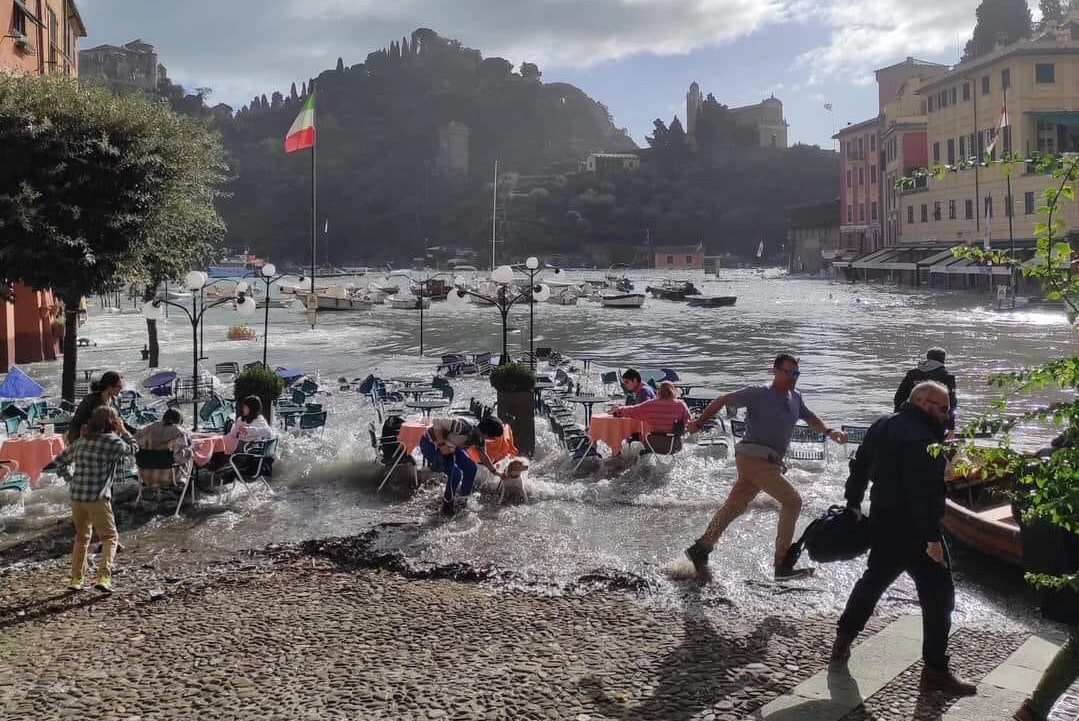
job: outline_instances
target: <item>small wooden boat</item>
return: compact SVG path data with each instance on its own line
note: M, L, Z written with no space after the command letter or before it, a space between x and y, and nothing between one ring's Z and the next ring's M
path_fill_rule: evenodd
M572 289L567 287L556 293L553 292L547 299L547 303L558 305L576 305L578 301L578 294Z
M1010 565L1023 567L1023 553L1020 527L1013 513L1011 503L1000 493L1006 482L999 478L986 480L973 476L948 481L948 493L943 524L948 533L965 546Z
M421 308L426 309L430 308L431 298L420 298L413 296L394 296L389 298L387 302L392 309L413 310L417 310Z
M676 301L682 301L687 300L687 296L700 295L700 290L696 288L692 282L678 282L665 280L661 286L656 287L650 286L646 287L646 291L652 293L653 297L660 299Z
M639 308L643 306L646 296L642 293L619 293L609 292L600 294L600 301L604 307L613 308Z
M702 296L697 297L686 298L687 305L694 307L727 307L736 305L737 296L714 296L710 297Z
M354 294L351 289L339 285L335 285L322 289L316 288L314 296L318 311L348 311L371 310L373 303ZM310 302L311 296L310 292L304 292L297 290L294 295L307 307Z

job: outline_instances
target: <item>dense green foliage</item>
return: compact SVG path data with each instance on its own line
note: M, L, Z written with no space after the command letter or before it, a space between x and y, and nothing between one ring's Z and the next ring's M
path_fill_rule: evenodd
M341 62L298 90L256 97L230 121L207 108L189 107L197 96L180 93L172 101L219 122L237 175L221 208L229 226L228 246L268 255L280 264L289 260L306 263L310 228L310 153L284 154L282 140L306 93L317 87L319 231L329 219L329 233L319 240L319 262L375 264L406 262L434 246L488 248L491 236L492 182L494 160L500 160L497 234L506 257L540 253L578 254L627 261L648 236L656 245L705 243L710 251L751 253L763 237L774 248L786 238L783 217L769 208L820 202L835 196L836 154L807 146L778 151L756 148L756 131L735 125L729 111L710 96L702 108L700 143L692 150L677 119L663 128L662 142L643 152L639 172L584 173L580 163L592 152L635 152L635 143L613 122L606 108L570 84L543 84L538 66L523 62L517 71L503 58L489 58L423 28L352 67ZM469 177L448 176L437 169L438 129L455 120L469 127Z
M982 0L976 11L976 24L972 36L965 45L963 57L964 62L981 56L991 52L999 41L1009 44L1032 36L1033 26L1032 15L1026 0Z
M285 383L275 371L262 366L258 366L243 371L234 379L234 398L238 412L243 399L253 395L259 398L262 402L262 414L268 419L272 419L273 401L277 399L285 389Z
M226 170L220 141L203 123L172 112L168 106L137 94L115 95L103 88L57 77L33 78L0 75L0 167L15 170L0 175L0 273L7 280L20 280L37 289L52 288L71 314L77 313L81 297L105 292L121 278L147 278L189 267L211 253L210 243L224 232L214 204ZM64 348L63 397L72 399L77 358L76 321L68 318Z
M499 392L525 392L533 390L535 383L535 376L528 365L517 363L508 363L495 367L490 378L490 384Z

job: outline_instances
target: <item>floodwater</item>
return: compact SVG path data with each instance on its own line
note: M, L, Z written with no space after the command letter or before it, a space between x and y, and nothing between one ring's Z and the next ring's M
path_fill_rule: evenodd
M321 314L313 331L300 310L271 309L268 349L270 365L300 366L333 394L320 399L331 414L324 434L284 435L273 495L174 520L166 514L125 534L125 544L188 548L209 558L234 550L366 531L381 523L401 523L378 541L416 565L457 563L496 567L512 574L511 582L558 593L583 578L635 578L653 602L677 597L681 552L699 534L734 480L733 460L689 443L673 463L648 459L625 471L586 469L576 473L545 423L537 419L537 453L528 477L529 503L500 505L490 497L472 498L469 510L445 522L437 517L439 486L430 484L410 499L384 499L373 493L370 481L376 468L366 428L376 415L367 399L337 388L338 377L432 375L442 353L501 348L501 325L497 310L451 299L424 312L423 357L419 355L419 313L380 306L369 312ZM802 358L800 386L808 405L830 425L867 423L888 409L903 373L933 345L948 349L949 368L958 376L961 416L970 417L994 397L983 379L992 371L1043 361L1072 351L1073 333L1062 314L1049 311L996 313L983 295L833 283L745 271L721 271L720 279L704 282L705 295L738 295L734 308L704 309L649 298L641 310L605 309L584 299L576 306L535 305L535 346L552 346L568 356L592 355L591 384L599 387L598 370L628 367L675 369L685 381L697 383L694 396L768 382L774 354L787 350ZM861 562L829 564L792 592L768 583L778 507L762 496L732 525L712 556L715 577L705 594L747 610L778 605L801 611L838 611L862 568ZM957 548L958 618L983 620L1032 617L1030 598L1018 577ZM138 355L145 341L145 323L130 304L124 313L93 308L81 333L98 345L81 351L80 368L123 368L131 388L149 374ZM799 528L841 498L847 470L846 450L830 442L825 462L792 462L789 477L806 501ZM66 515L64 488L54 484L0 509L0 549L54 525ZM227 342L226 329L239 321L232 310L207 311L205 363L260 359L262 310L248 323L261 334L257 342ZM162 328L162 366L190 372L192 326L175 308ZM529 309L523 304L510 312L510 353L528 350ZM452 380L459 401L474 397L493 403L493 392L484 379ZM58 386L60 364L37 364L30 371L54 393ZM888 604L914 603L913 586L905 580L884 600ZM639 290L660 279L656 272L632 275ZM701 284L701 274L671 274ZM599 277L603 272L580 272L570 278ZM208 509L220 501L199 498Z

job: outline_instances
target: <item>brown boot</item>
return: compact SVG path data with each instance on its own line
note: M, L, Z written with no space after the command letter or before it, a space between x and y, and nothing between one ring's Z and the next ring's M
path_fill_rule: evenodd
M938 691L950 696L968 696L978 694L976 685L957 676L946 666L942 668L937 668L926 666L923 669L920 681L920 689L927 691Z
M831 652L830 662L834 664L845 664L849 659L851 655L851 647L857 635L838 631Z

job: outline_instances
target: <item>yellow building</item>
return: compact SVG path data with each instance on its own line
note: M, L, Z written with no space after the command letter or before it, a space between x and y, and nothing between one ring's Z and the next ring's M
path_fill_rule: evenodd
M1051 178L1033 171L1029 165L1012 167L1010 198L1004 168L999 162L983 166L978 162L990 148L994 161L1009 151L1028 158L1034 154L1079 151L1079 23L1065 23L1038 37L999 48L989 54L954 67L948 72L923 83L918 93L926 102L927 166L944 166L944 177L932 178L900 193L898 219L902 227L895 235L903 243L939 242L981 244L988 234L996 248L1008 248L1010 219L1014 238L1020 247L1031 245L1034 223L1045 219L1036 213ZM1079 228L1079 208L1069 201L1062 209L1061 218L1072 228ZM1007 122L1000 128L1006 98Z

